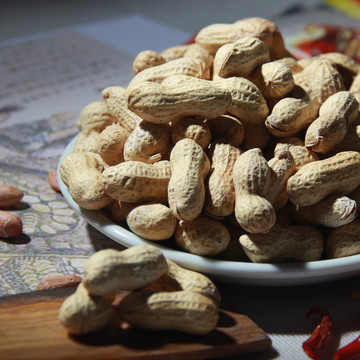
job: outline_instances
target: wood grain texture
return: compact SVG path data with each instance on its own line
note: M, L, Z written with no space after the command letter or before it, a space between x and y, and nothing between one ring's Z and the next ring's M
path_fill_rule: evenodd
M265 350L272 344L268 335L246 316L226 310L221 310L220 318L217 328L206 336L191 335L175 331L161 331L151 332L130 328L116 321L106 331L80 336L70 336L58 320L58 311L64 299L73 292L74 288L46 290L0 298L0 358L9 360L54 359L66 360L71 359L108 360L113 359L176 360L184 359L191 360L216 358ZM122 301L120 296L114 301Z

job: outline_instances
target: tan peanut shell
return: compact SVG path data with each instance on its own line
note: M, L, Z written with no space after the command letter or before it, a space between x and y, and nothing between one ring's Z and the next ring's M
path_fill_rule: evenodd
M160 83L167 77L171 75L185 75L197 78L205 79L207 75L206 68L206 64L201 60L196 59L192 58L187 58L183 57L183 58L176 59L157 66L146 69L137 74L130 82L128 86L132 87L135 83L142 82L151 82Z
M125 161L141 161L147 163L153 163L157 161L168 159L168 154L170 150L170 136L169 134L170 130L168 124L155 124L141 119L124 143L123 154Z
M209 156L211 164L210 173L206 181L207 188L204 211L208 216L221 219L232 214L234 210L235 198L235 193L232 176L234 164L241 153L240 149L227 143L219 142L213 142L209 150Z
M145 50L138 53L133 62L132 66L134 75L138 74L140 72L148 68L159 65L163 64L167 61L164 58L161 54L151 50Z
M238 118L245 124L250 124L254 125L259 124L263 124L265 119L269 112L269 110L265 98L255 84L245 78L239 77L232 77L224 79L217 79L213 81L214 85L230 92L231 96L231 103L227 110L228 113Z
M295 79L299 84L303 84L311 88L318 100L321 105L332 95L340 91L345 91L345 86L342 77L338 70L333 66L329 60L319 58L311 63L301 72L295 75Z
M91 295L105 296L114 292L122 290L134 290L142 288L149 285L158 279L168 271L167 262L161 251L152 246L142 245L137 245L121 251L110 249L101 250L92 255L86 263L83 274L83 284Z
M62 160L59 168L60 176L64 184L68 187L71 197L77 204L86 209L95 210L101 209L108 205L111 201L111 199L105 192L101 182L101 174L104 169L103 165L95 155L91 153L72 153L65 156Z
M355 255L360 254L360 245L359 241L360 231L360 220L358 219L350 223L332 230L326 239L325 248L325 252L328 258L332 259Z
M274 155L277 156L281 152L285 150L289 151L294 159L295 165L295 169L296 171L304 165L310 162L314 161L319 160L319 156L315 152L310 149L306 148L304 142L301 138L295 137L286 137L279 140L275 146L274 151Z
M260 90L263 95L266 99L278 99L287 96L293 89L294 85L294 81L291 69L286 65L280 62L274 61L272 62L265 63L259 67L251 74L249 78Z
M82 131L76 139L73 148L73 152L84 152L84 153L88 152L97 154L99 149L98 146L99 139L100 133L97 131L93 130L88 133L83 133Z
M359 112L359 104L353 95L347 91L340 91L331 96L320 106L319 117L312 122L307 129L305 136L305 146L319 153L325 153L329 151L338 144L345 138L348 128L355 120Z
M110 217L114 222L119 223L124 223L126 222L126 218L130 211L134 209L136 207L140 205L141 204L135 203L123 202L116 200L114 200L111 204L109 209Z
M137 123L142 119L134 113L128 109L125 94L126 88L119 86L112 86L105 88L102 92L102 96L109 112L115 117L117 122L126 129L131 132L135 127Z
M191 139L184 139L177 142L173 148L170 155L171 171L171 175L168 187L168 198L169 206L176 218L180 220L191 221L198 217L202 211L205 199L205 186L204 181L210 169L210 163L208 158L201 146Z
M108 109L104 102L100 101L95 101L85 106L85 107L80 114L77 124L80 131L85 134L89 134L91 131L95 131L100 132L107 126L111 124L117 120L115 118Z
M278 263L290 261L297 261L302 262L315 261L320 259L324 248L324 238L320 231L315 227L307 225L287 226L275 224L271 230L266 234L247 234L241 235L239 240L246 253L252 262L259 263Z
M209 146L211 139L211 133L208 125L202 119L191 117L186 117L176 121L171 124L170 129L170 136L173 144L185 138L188 138L193 140L201 146L205 150Z
M124 161L124 154L123 156L124 145L130 134L130 132L119 124L118 123L114 123L103 130L100 134L97 140L98 142L98 153L104 161L108 165L112 166Z
M171 168L169 160L163 160L153 164L149 164L138 161L127 161L114 166L108 167L101 175L101 183L105 192L112 198L120 201L136 203L140 202L153 201L164 203L167 202L167 189L171 173Z
M128 107L139 116L150 122L157 123L167 123L188 116L198 116L204 118L216 117L225 113L231 102L231 94L226 89L224 90L204 80L198 79L193 79L177 85L169 86L164 85L153 82L138 82L129 86L126 93L128 101Z
M314 205L298 207L294 205L293 212L293 217L296 222L302 224L306 224L320 225L332 228L335 228L349 223L356 218L358 208L355 200L353 200L346 196L331 195Z
M191 221L178 221L175 232L175 240L178 247L192 254L211 257L219 254L226 248L230 240L230 235L226 227L221 222L202 215Z
M63 326L71 333L78 335L90 333L104 329L110 322L114 314L111 303L105 297L91 296L81 282L74 294L70 295L62 304L59 311L58 317Z
M225 78L236 76L241 77L245 77L249 75L259 66L270 60L269 52L264 43L264 42L257 38L253 37L243 37L233 43L229 43L222 46L218 49L214 57L213 74L214 80L218 77Z
M304 87L295 86L292 92L286 97L277 102L273 108L271 114L266 119L265 124L270 132L277 137L284 137L296 135L301 130L305 128L313 121L317 118L320 105L315 96L310 90Z
M198 272L183 268L171 260L167 259L168 267L168 273L167 275L174 279L180 285L182 290L186 291L199 292L210 297L215 300L216 304L221 304L221 295L215 284L206 276Z
M161 55L166 61L167 62L177 59L182 58L189 47L188 43L183 45L177 45L167 48L160 52Z
M176 219L170 209L166 205L153 203L155 204L149 204L139 205L129 212L126 218L127 223L132 232L146 239L156 241L169 239L174 233L176 225Z
M134 327L147 330L176 330L192 334L206 334L212 331L216 327L218 320L218 306L212 299L207 296L197 292L187 291L163 292L153 292L149 290L140 290L129 294L121 301L117 307L117 311L120 317Z
M233 178L235 193L235 217L240 226L245 230L251 233L267 233L275 223L276 219L276 215L274 207L267 198L272 180L271 170L260 149L255 148L244 152L239 157L234 164L233 173Z
M271 176L272 180L266 199L269 200L276 210L283 208L286 204L288 200L288 196L286 190L287 182L290 176L294 174L296 170L296 165L292 155L290 151L284 150L285 151L278 152L273 158L268 161L268 164L271 170Z
M289 195L289 199L293 204L301 206L306 206L315 204L331 194L335 193L339 195L346 195L350 193L358 187L360 183L360 153L351 151L339 153L326 159L315 161L302 166L294 175L290 177L287 183L287 190Z

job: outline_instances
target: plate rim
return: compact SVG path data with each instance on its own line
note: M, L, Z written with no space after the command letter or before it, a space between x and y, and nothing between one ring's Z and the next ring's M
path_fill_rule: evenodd
M336 280L354 275L360 272L360 255L354 255L342 258L320 260L302 263L288 263L278 264L243 262L232 261L209 258L184 252L180 250L172 249L156 242L144 239L136 235L129 230L114 222L100 210L88 210L81 207L72 199L68 189L61 179L59 170L61 162L65 156L73 152L73 148L77 138L81 135L81 131L67 144L59 160L57 170L58 181L61 192L68 204L89 224L114 241L126 247L138 245L151 245L156 247L163 252L164 256L189 269L201 272L229 282L241 283L246 285L279 286L310 284Z

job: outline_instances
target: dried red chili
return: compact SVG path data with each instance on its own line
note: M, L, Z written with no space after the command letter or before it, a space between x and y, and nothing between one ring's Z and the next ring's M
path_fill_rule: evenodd
M330 314L326 308L322 307L313 307L307 312L307 317L315 314L323 317L321 321L314 330L311 336L304 342L302 346L304 351L310 358L315 360L319 359L324 348L333 330L333 323Z
M360 355L360 336L358 336L354 341L337 350L334 354L333 357L334 360L342 360L351 359L355 357Z

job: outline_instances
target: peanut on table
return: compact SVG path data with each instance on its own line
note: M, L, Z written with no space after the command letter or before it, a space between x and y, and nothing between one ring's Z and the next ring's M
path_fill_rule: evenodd
M133 62L134 77L126 87L112 86L102 90L103 99L85 106L77 124L81 132L72 154L65 157L60 167L60 175L74 200L85 209L103 209L113 220L125 222L134 233L148 240L159 241L194 254L227 259L227 247L234 247L234 230L238 239L236 246L253 262L309 261L359 254L360 250L353 240L339 241L339 235L359 226L356 220L359 197L356 192L360 184L360 121L359 110L360 88L360 65L346 55L338 53L323 54L306 60L298 60L286 49L281 32L274 22L260 18L245 18L230 24L212 24L200 30L193 44L175 45L158 53L148 48L137 55ZM153 298L145 294L142 299Z

